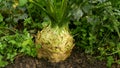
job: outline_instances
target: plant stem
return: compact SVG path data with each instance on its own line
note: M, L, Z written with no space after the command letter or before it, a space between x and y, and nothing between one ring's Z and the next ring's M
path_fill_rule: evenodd
M9 28L5 27L0 27L0 29L3 29L8 30L14 33L17 33L15 31Z

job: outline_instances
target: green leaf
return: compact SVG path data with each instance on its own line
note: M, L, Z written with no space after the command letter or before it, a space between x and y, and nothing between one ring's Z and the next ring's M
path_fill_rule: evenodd
M14 44L18 43L14 40L10 40L9 43Z
M117 50L119 51L118 54L120 57L120 50L119 52L120 48L120 43L118 43L117 46Z
M33 42L29 39L28 39L24 41L23 40L22 46L27 46L27 45L32 43Z
M0 22L4 21L3 20L3 17L1 13L0 15Z
M113 63L114 63L114 59L113 56L108 56L107 59L107 67L110 68Z
M7 62L2 60L3 58L3 56L0 56L0 67L4 67L9 63Z
M28 1L29 0L19 0L19 4L20 6L24 6Z
M68 3L67 5L68 1L69 0L59 0L61 1L53 0L43 0L44 5L40 4L40 2L35 2L37 1L30 0L30 2L38 6L41 10L45 12L50 19L51 21L51 25L54 26L56 25L63 26L63 25L69 23L67 22L66 22L68 18L69 17L67 17L69 13L68 13L67 9L68 7ZM45 7L45 8L44 9L44 7Z
M120 60L117 60L117 63L120 64Z

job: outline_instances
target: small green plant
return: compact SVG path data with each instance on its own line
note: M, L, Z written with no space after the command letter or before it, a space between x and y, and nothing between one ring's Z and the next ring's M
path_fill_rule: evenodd
M4 67L8 64L13 62L14 59L18 56L22 54L23 55L28 55L34 57L36 57L36 48L33 40L33 36L31 36L31 35L27 29L30 29L25 26L27 26L29 24L31 24L31 18L27 18L26 19L27 15L24 11L23 9L26 9L22 7L15 8L14 9L13 4L16 3L10 0L2 0L0 4L0 8L1 6L0 10L1 14L0 12L0 68L3 67ZM24 23L23 26L20 26L21 24L19 23ZM21 28L24 28L22 27L26 27L27 28L25 28L21 30ZM20 22L18 21L23 20L25 21ZM11 12L12 13L7 13L7 12ZM19 25L20 30L18 28ZM20 10L15 10L18 9ZM8 6L9 4L9 8Z
M29 33L25 30L24 30L23 34L22 34L18 32L15 32L17 33L10 35L6 35L2 36L1 37L2 33L0 33L1 38L0 39L0 60L1 64L0 62L0 67L2 67L6 65L7 64L9 63L7 62L13 62L13 61L17 55L21 54L28 55L34 57L36 56L36 48L32 39L32 38Z
M76 45L82 48L85 53L90 54L98 57L95 58L98 58L102 60L106 60L107 62L107 67L109 67L110 68L113 63L118 63L119 65L119 59L116 60L115 58L119 57L120 51L119 47L120 37L120 21L119 23L120 15L120 11L119 6L116 6L115 2L107 1L98 0L94 1L85 1L81 2L81 5L74 5L74 9L76 7L80 7L75 10L79 10L80 12L74 15L73 16L73 23L75 26L75 28L71 28L73 34L76 41ZM81 15L77 20L75 16L77 15ZM120 1L116 2L119 3L120 3Z

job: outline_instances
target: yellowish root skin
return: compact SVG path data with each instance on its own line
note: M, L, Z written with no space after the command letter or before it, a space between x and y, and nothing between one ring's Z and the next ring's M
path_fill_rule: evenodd
M36 44L37 46L42 45L40 46L42 47L37 50L38 51L38 55L36 56L39 58L46 58L51 62L58 62L63 61L68 57L69 57L74 46L74 42L73 44L74 39L73 38L68 31L69 30L63 29L59 31L58 29L60 28L52 29L51 27L47 27L45 28L41 31L38 31L38 33L36 37Z

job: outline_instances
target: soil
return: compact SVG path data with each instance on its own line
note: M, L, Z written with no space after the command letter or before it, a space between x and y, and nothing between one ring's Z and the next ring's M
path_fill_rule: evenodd
M52 63L48 61L45 59L39 59L28 56L23 56L15 59L14 62L15 63L10 64L4 68L108 68L106 66L106 62L105 61L101 61L97 60L93 57L89 55L87 55L76 49L78 48L75 47L72 52L71 56L69 57L64 61L57 63Z

